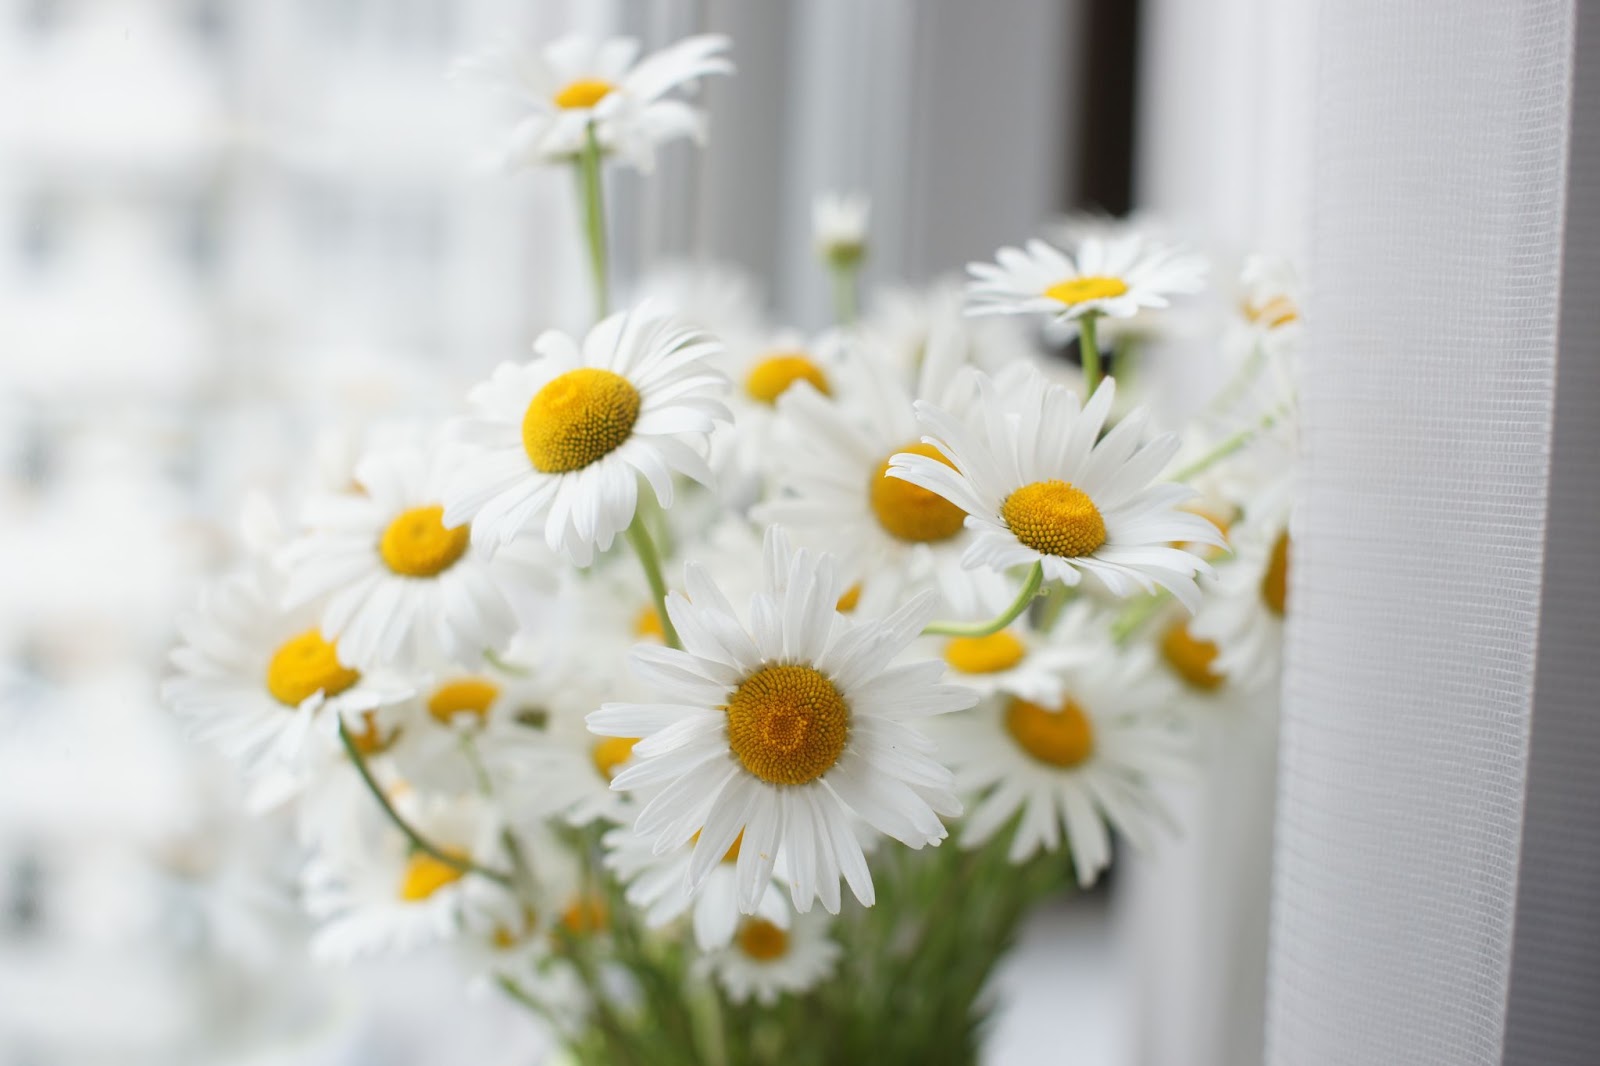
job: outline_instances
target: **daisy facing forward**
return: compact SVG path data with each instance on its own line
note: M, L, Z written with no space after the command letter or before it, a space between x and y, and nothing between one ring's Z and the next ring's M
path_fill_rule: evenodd
M724 55L730 41L718 34L688 37L637 62L639 42L630 38L595 39L573 36L554 41L535 51L500 49L461 62L458 75L484 84L506 99L517 118L498 154L507 170L568 161L583 151L591 126L600 149L646 171L652 170L657 146L683 136L704 140L705 116L682 100L666 98L674 90L690 87L704 76L731 74L734 66Z
M919 633L932 607L932 594L919 595L882 621L852 623L834 610L841 591L830 557L792 550L785 534L773 527L764 540L763 589L752 597L746 624L701 567L686 565L686 592L669 594L666 603L685 650L640 645L631 660L635 673L662 695L660 704L608 704L587 717L591 730L601 735L644 738L631 751L636 763L612 781L617 790L651 789L634 827L664 853L697 838L687 881L694 892L740 839L736 868L739 908L754 913L782 851L792 901L802 913L818 898L831 913L839 911L841 875L864 906L875 899L871 878L852 824L855 818L915 849L939 841L947 834L939 816L959 814L948 771L932 757L933 746L910 721L971 706L975 693L939 682L945 666L937 661L889 665Z
M524 365L503 364L469 396L479 414L465 426L473 451L447 490L443 522L449 528L471 522L473 543L501 548L534 521L542 519L547 544L580 567L592 563L595 548L605 551L634 518L640 476L647 480L663 508L672 506L675 472L708 484L711 478L703 453L706 436L717 422L731 417L717 397L727 389L727 379L706 362L722 350L717 341L647 306L602 320L580 343L558 331L544 332L533 345L539 357Z
M1106 378L1081 411L1075 394L1066 386L1049 386L1031 370L1028 382L1001 398L990 378L979 376L982 431L939 408L919 400L916 412L927 434L923 439L950 462L903 452L890 459L887 474L930 490L967 512L966 526L978 534L963 558L967 566L1001 569L1039 563L1045 578L1076 586L1085 572L1094 575L1116 596L1164 586L1193 611L1200 601L1194 574L1211 572L1207 562L1173 543L1225 544L1214 524L1177 506L1196 493L1177 483L1151 484L1180 446L1171 433L1140 445L1146 417L1138 410L1100 437L1114 398L1114 380Z
M354 491L313 500L304 515L310 532L283 552L289 574L287 600L292 605L326 601L321 617L323 631L339 641L342 660L364 670L405 660L408 666L426 668L446 661L476 662L486 650L502 651L518 624L513 603L524 604L553 587L543 546L523 540L499 552L491 561L483 547L470 543L468 527L444 522L443 495L459 464L459 452L436 448L431 457L418 447L366 455L356 466Z
M729 944L697 961L699 969L714 976L732 1004L741 1004L753 999L763 1006L773 1006L782 995L803 993L832 976L843 950L828 935L829 920L824 915L801 915L786 929L762 917L744 917Z
M1097 314L1121 319L1135 315L1140 309L1166 307L1169 296L1200 291L1207 268L1203 258L1177 248L1155 245L1135 235L1111 240L1091 237L1082 240L1075 258L1038 239L1030 240L1023 249L1008 247L998 250L995 263L970 263L968 291L970 314L1050 313L1066 320Z

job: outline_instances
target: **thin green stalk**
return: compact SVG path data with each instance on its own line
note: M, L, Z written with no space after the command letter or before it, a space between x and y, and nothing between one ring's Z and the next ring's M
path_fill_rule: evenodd
M666 590L659 555L645 523L637 516L626 531L626 535L640 561L649 585L662 628L665 643L672 648L681 648L681 643L665 606Z
M1226 438L1210 451L1176 471L1172 476L1172 480L1185 481L1201 473L1239 451L1276 422L1276 412L1267 414L1258 424L1240 430Z
M832 277L836 323L841 326L853 325L858 316L858 263L833 262L830 266L830 273Z
M602 154L592 122L587 128L584 146L576 158L580 197L583 209L585 233L591 267L597 320L602 319L609 313L609 294L606 223L602 177Z
M1091 396L1103 378L1102 362L1096 335L1096 314L1090 313L1078 318L1080 356L1085 380L1086 394Z
M923 635L944 635L960 637L982 637L991 635L1003 629L1020 616L1039 593L1043 582L1043 563L1035 562L1029 571L1026 579L1014 602L996 617L986 621L970 623L952 622L932 622L923 628Z
M365 785L389 820L409 841L414 847L440 862L464 873L474 873L512 888L512 879L505 873L484 867L471 861L449 853L430 842L400 815L376 781L342 719L339 723L339 734L342 745Z
M1164 589L1132 604L1122 612L1112 624L1111 632L1116 643L1123 644L1162 610L1172 598L1172 593Z

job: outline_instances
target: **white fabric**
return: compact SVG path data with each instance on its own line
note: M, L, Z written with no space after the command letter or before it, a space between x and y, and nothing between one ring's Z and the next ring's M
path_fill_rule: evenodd
M1291 619L1280 774L1266 1060L1276 1066L1359 1064L1465 1066L1500 1063L1516 895L1546 512L1573 12L1566 0L1340 0L1323 3L1318 45L1309 348L1305 386L1307 469L1291 559Z

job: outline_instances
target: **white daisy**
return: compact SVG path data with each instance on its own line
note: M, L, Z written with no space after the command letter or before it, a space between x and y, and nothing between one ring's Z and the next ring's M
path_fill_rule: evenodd
M1022 564L1041 563L1045 578L1076 586L1082 573L1094 574L1115 596L1165 586L1192 610L1200 599L1193 575L1210 571L1204 560L1173 543L1223 544L1219 531L1206 519L1177 507L1195 491L1176 483L1150 484L1176 453L1179 438L1169 433L1141 446L1146 416L1139 410L1099 437L1114 398L1114 382L1108 377L1081 410L1076 395L1064 386L1046 386L1041 377L1003 403L989 378L979 377L984 428L977 432L948 412L921 401L916 406L929 443L950 460L948 464L917 453L895 455L887 472L929 490L960 506L977 536L965 556L966 565L1003 569Z
M518 616L531 614L538 596L552 589L551 561L541 544L523 539L506 546L491 559L482 545L472 545L467 525L444 522L443 494L460 469L462 455L452 448L435 449L431 456L416 448L370 453L356 465L354 491L312 499L305 511L305 524L311 531L286 549L281 558L289 573L286 599L292 605L323 601L322 630L338 641L343 662L365 669L401 662L424 670L440 662L477 662L485 651L502 651L518 624Z
M835 554L848 581L864 596L862 611L876 613L880 604L897 605L917 590L933 587L940 595L941 611L958 618L990 617L1012 599L1015 590L1002 573L965 567L962 560L975 537L965 529L965 513L955 504L922 486L884 476L894 455L910 450L939 462L937 449L920 442L912 394L873 349L862 348L850 366L849 386L833 399L810 389L793 389L782 400L773 458L780 492L752 512L758 520L783 525L802 543ZM963 349L931 341L915 379L918 396L961 410L971 392L971 380L962 376Z
M793 905L805 912L818 897L829 911L838 912L840 875L864 905L875 898L869 871L852 827L853 817L916 849L947 835L939 816L958 813L947 770L931 757L932 746L910 720L970 706L976 695L967 689L938 683L943 663L889 664L917 636L933 605L932 594L916 597L882 621L854 623L834 611L841 592L831 557L792 550L785 534L770 528L765 541L764 589L751 598L747 622L739 617L701 566L685 566L686 595L671 593L666 603L685 650L640 646L631 659L635 674L661 694L662 704L610 704L589 716L589 727L600 735L643 738L632 750L637 764L616 776L614 789L658 789L641 810L634 827L664 853L699 835L690 866L690 890L698 888L743 833L736 869L740 910L755 911L782 848Z
M983 637L940 637L923 639L928 649L943 658L948 668L947 680L972 688L982 695L1005 693L1044 703L1057 702L1062 695L1063 671L1082 660L1086 653L1084 649L1036 631L1023 619L1009 627Z
M775 1004L781 996L806 992L834 974L843 949L828 936L830 922L824 914L799 915L787 930L763 917L744 917L730 944L695 961L697 972L714 976L731 1003L739 1004L754 1000L765 1007Z
M870 214L870 199L864 194L823 193L815 197L812 203L812 236L819 255L826 263L836 266L850 266L859 262L865 255Z
M1249 517L1231 533L1234 557L1218 566L1214 579L1207 582L1206 599L1188 628L1193 637L1210 642L1217 651L1210 669L1247 689L1264 685L1276 677L1281 661L1284 625L1288 604L1288 576L1291 542L1283 511Z
M378 715L407 699L411 690L392 677L366 675L342 664L336 642L323 634L313 609L284 610L278 575L262 566L223 579L204 591L198 610L181 616L177 624L185 642L170 655L179 673L163 685L163 698L198 740L213 743L254 777L263 775L300 783L304 762L313 757L306 740L315 732L326 752L341 720L358 735L373 727Z
M674 89L689 88L704 76L733 73L733 64L723 55L729 43L725 36L705 35L686 38L637 62L639 42L630 38L595 39L576 36L563 37L536 50L501 48L459 63L458 76L482 82L502 96L517 118L498 154L507 170L570 160L584 149L591 126L600 149L646 171L652 170L657 146L684 136L705 140L705 116L682 100L667 97Z
M968 270L973 279L968 286L971 314L998 314L1044 312L1071 319L1093 314L1126 319L1145 307L1166 307L1170 295L1199 292L1207 269L1204 259L1178 248L1156 245L1135 236L1112 240L1085 238L1074 258L1039 239L1029 240L1024 249L1000 248L996 263L969 263Z
M476 929L480 933L520 920L522 906L507 887L483 875L411 847L403 835L384 822L347 851L322 850L308 862L304 875L305 906L321 924L311 943L312 955L325 962L347 963L358 957L404 953L454 939ZM508 870L497 819L478 801L426 799L413 791L402 791L390 801L424 837L454 859L497 870Z
M933 351L949 351L957 365L970 365L994 376L1010 365L1037 363L1044 370L1071 368L1060 359L1040 360L1040 353L1018 320L1004 317L974 318L965 314L965 298L960 284L944 279L928 287L890 289L877 293L860 328L866 338L863 349L881 354L906 387L918 392L919 373Z
M661 928L692 911L692 932L699 950L710 951L727 946L733 939L741 920L738 903L736 866L743 840L738 837L695 892L689 889L689 874L694 848L692 843L658 856L651 841L625 826L609 830L603 839L606 865L626 887L626 901L643 911L648 927ZM754 913L783 930L791 925L791 911L781 892L770 881ZM774 880L783 879L780 871Z
M448 527L471 521L473 542L491 546L507 545L524 528L542 517L546 542L578 566L589 565L597 547L603 552L634 518L640 476L650 484L663 508L672 505L675 471L707 484L712 477L700 450L715 422L731 417L716 396L726 389L726 379L706 362L721 352L717 341L647 306L609 317L594 327L580 344L558 331L545 332L534 344L539 357L524 365L503 364L470 395L479 415L465 427L477 446L447 490L444 521Z
M1007 856L1013 864L1023 862L1041 850L1054 851L1065 842L1070 849L1079 881L1089 885L1112 859L1108 823L1139 847L1148 847L1157 828L1170 827L1171 817L1160 802L1156 782L1182 776L1189 770L1182 737L1173 732L1167 713L1172 697L1142 647L1120 652L1102 641L1098 653L1067 673L1064 694L1058 702L1041 703L1003 694L987 699L972 712L947 718L937 723L942 755L956 771L959 788L978 797L962 825L960 841L965 848L981 845L1019 814Z
M497 790L524 775L508 750L541 732L548 716L544 689L519 666L503 660L482 660L475 670L448 669L418 679L415 697L405 703L381 749L391 757L404 778L421 788L456 793L480 788L485 774Z

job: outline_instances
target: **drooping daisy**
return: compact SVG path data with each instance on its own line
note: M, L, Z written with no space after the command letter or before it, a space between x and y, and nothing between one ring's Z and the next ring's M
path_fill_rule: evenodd
M359 845L342 851L322 850L309 861L304 874L306 910L321 924L312 941L312 955L326 962L347 963L358 957L403 953L452 940L472 930L485 931L520 919L522 906L508 888L482 875L410 847L405 837L385 822L375 824ZM445 800L403 791L391 800L413 826L447 855L494 869L508 869L497 820L484 804L473 799Z
M1076 586L1082 573L1092 574L1117 596L1164 586L1193 610L1200 600L1194 574L1210 572L1206 561L1173 543L1224 544L1219 532L1208 520L1177 507L1195 491L1176 483L1150 484L1178 450L1178 437L1168 434L1141 445L1146 416L1137 411L1099 438L1114 397L1114 381L1107 377L1081 410L1076 395L1064 386L1046 386L1041 377L1003 402L989 378L979 377L984 427L978 431L946 411L921 401L916 409L927 435L923 439L950 460L946 463L915 452L892 457L886 472L939 495L967 511L967 526L978 534L965 556L966 565L999 568L1042 563L1045 578Z
M579 343L556 330L541 334L534 346L539 358L520 366L505 363L470 395L479 415L465 427L476 447L446 491L444 524L450 528L471 521L473 541L493 548L506 545L531 523L542 519L546 543L578 566L589 565L597 548L605 551L634 518L640 476L647 480L663 508L672 504L674 472L708 483L712 477L700 449L714 424L731 416L717 397L726 387L726 379L706 362L721 352L717 341L647 306L604 319Z
M780 492L752 512L758 520L784 525L802 543L836 555L847 579L865 595L865 610L871 613L876 603L898 604L918 589L933 588L940 594L941 611L958 618L990 617L1014 596L1014 588L1002 573L965 567L961 559L975 538L965 527L965 513L955 504L922 486L884 476L894 455L908 450L937 460L938 450L920 442L912 392L871 348L860 348L852 365L851 387L834 399L811 389L795 389L782 399L774 459ZM934 334L915 379L917 395L957 409L970 391L970 383L961 377L965 351Z
M870 200L862 193L847 194L825 193L814 197L812 205L812 236L819 255L829 265L838 267L854 265L862 259L866 251L868 226L870 214Z
M1045 704L1002 693L984 700L975 711L938 722L942 756L955 770L961 791L979 796L962 826L961 845L978 847L1020 814L1008 852L1010 862L1021 863L1038 852L1069 845L1080 884L1090 884L1111 859L1109 825L1140 847L1150 846L1156 829L1172 824L1155 787L1161 779L1181 778L1188 770L1183 737L1173 731L1168 711L1171 696L1141 648L1119 651L1102 642L1097 653L1067 672L1062 698Z
M1284 511L1248 518L1231 536L1235 556L1217 568L1214 580L1208 581L1205 601L1188 628L1193 637L1210 642L1217 649L1211 670L1246 688L1258 687L1275 679L1281 660L1284 622L1288 611L1291 541Z
M356 465L354 491L313 499L306 508L305 524L310 531L282 553L289 575L286 596L291 605L323 601L322 629L339 642L342 660L366 670L403 661L412 668L428 669L442 662L477 662L485 652L503 650L522 616L529 616L538 597L552 588L551 561L542 545L522 538L490 557L482 545L472 545L468 526L444 521L444 492L460 468L461 453L441 447L430 455L416 447L368 454Z
M498 154L503 166L510 170L569 160L583 150L591 126L601 150L645 171L652 170L657 146L684 136L704 141L705 115L682 100L667 97L675 90L691 87L704 76L733 73L733 64L724 56L729 40L719 34L688 37L637 62L639 42L630 38L595 39L576 36L562 38L535 50L503 48L464 60L457 68L461 77L482 82L504 98L516 120Z
M642 808L634 827L664 853L699 835L690 864L689 888L697 889L743 833L736 868L739 906L746 914L756 910L781 848L794 907L804 913L819 897L830 912L838 912L841 875L864 905L874 900L870 874L852 826L854 818L916 849L947 835L939 816L958 813L948 771L931 757L932 744L910 722L972 705L972 691L938 683L943 663L889 664L918 634L932 607L932 594L916 597L882 621L851 622L834 610L842 591L831 558L793 550L782 531L769 529L765 542L762 591L751 598L747 621L739 617L703 568L690 563L685 569L686 594L669 594L668 608L685 650L640 646L631 661L636 674L661 694L661 704L609 704L588 716L589 728L600 735L644 738L631 750L636 763L612 781L617 790L657 789Z
M764 1006L774 1005L782 995L802 994L833 975L843 949L828 936L830 921L824 914L802 914L787 929L758 915L742 918L730 944L695 961L698 972L712 974L733 1004L745 1003L752 999Z
M1155 245L1136 236L1110 240L1086 237L1073 257L1038 239L1028 241L1024 249L1001 248L994 263L970 263L968 292L971 314L1049 313L1068 320L1094 314L1126 319L1145 307L1166 307L1170 295L1198 292L1202 286L1207 266L1202 258L1177 248Z
M185 642L170 657L180 673L163 684L163 698L199 740L211 743L242 764L248 776L273 775L294 783L302 780L301 765L311 756L305 744L315 729L326 748L341 721L357 735L375 727L376 720L411 695L409 688L391 676L367 675L342 663L336 641L319 629L315 609L283 609L281 583L273 570L257 567L222 579L204 592L198 610L180 617L178 625Z
M692 930L697 946L704 952L728 946L741 923L737 891L736 868L742 841L737 839L695 892L689 889L689 872L694 848L692 843L658 856L651 841L625 826L609 830L603 840L606 851L605 863L626 886L626 901L644 912L647 925L658 929L692 911ZM790 927L792 911L778 887L772 882L759 900L754 914L781 929ZM783 879L779 870L773 882Z

